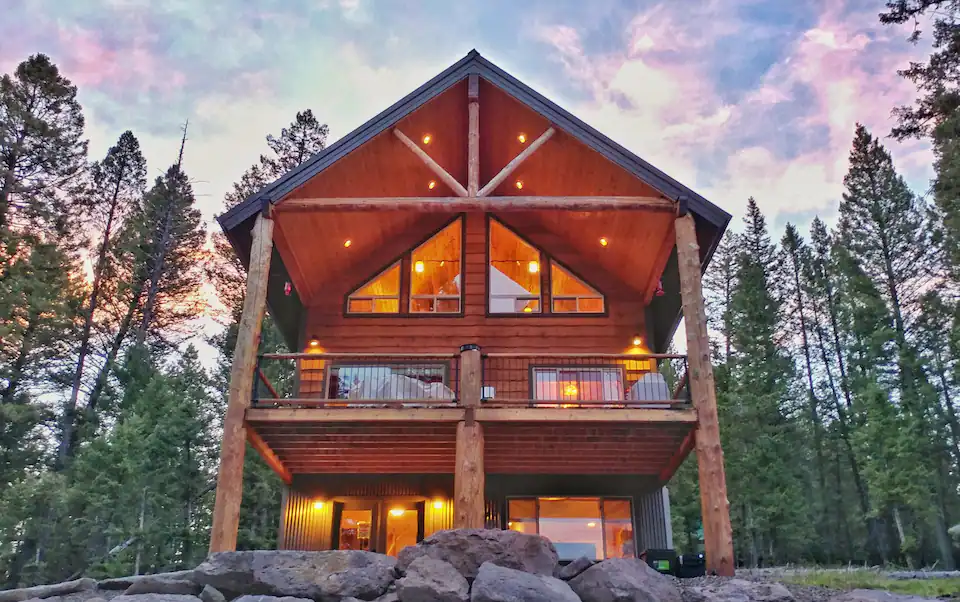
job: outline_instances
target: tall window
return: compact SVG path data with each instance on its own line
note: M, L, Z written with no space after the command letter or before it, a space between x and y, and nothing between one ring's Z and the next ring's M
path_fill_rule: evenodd
M539 251L497 221L490 219L489 244L489 313L508 314L539 313L541 309L541 259Z
M572 402L583 401L621 401L624 397L623 370L619 367L537 367L533 368L534 396L535 400Z
M411 276L410 313L459 313L461 308L461 289L462 219L457 219L411 253Z
M604 297L596 290L586 284L563 267L551 260L551 289L552 309L553 313L604 313Z
M400 266L399 261L356 290L347 297L347 313L399 313L400 285Z
M554 544L561 560L571 560L583 556L596 560L613 558L632 557L636 555L630 499L601 498L541 497L511 499L508 503L508 529L528 533L538 533L549 538Z

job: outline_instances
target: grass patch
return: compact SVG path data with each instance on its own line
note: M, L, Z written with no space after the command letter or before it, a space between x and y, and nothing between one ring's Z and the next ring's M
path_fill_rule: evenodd
M909 594L926 597L953 596L960 596L960 578L922 579L896 580L870 571L814 571L809 573L789 575L783 577L784 582L813 586L820 586L840 590L863 589L881 589L903 594Z

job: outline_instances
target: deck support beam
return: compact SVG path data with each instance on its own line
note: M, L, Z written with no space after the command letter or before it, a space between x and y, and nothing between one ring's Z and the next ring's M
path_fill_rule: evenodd
M246 291L233 358L228 396L228 403L224 420L216 495L211 531L210 552L233 551L236 547L242 491L243 468L247 437L245 421L245 413L251 402L253 380L256 367L256 356L266 304L268 275L273 245L274 222L265 211L257 216L252 232L252 241Z
M474 413L480 404L482 381L481 374L482 370L480 349L475 345L466 345L461 348L460 367L460 403L465 409L465 419L457 424L454 488L454 528L483 528L485 500L484 443L483 427L475 418Z
M715 385L702 289L700 253L693 215L684 211L676 220L676 242L679 264L680 288L687 343L689 384L692 399L697 411L699 428L695 436L695 447L698 464L706 566L708 572L723 576L734 576L732 532L727 495L723 454L720 441Z

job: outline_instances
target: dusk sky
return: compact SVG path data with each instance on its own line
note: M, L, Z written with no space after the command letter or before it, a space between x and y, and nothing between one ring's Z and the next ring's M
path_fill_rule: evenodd
M754 195L778 232L788 220L806 226L814 214L835 217L855 121L886 137L891 127L890 109L915 97L914 87L895 72L928 53L928 46L907 43L908 28L887 28L878 23L884 0L593 0L580 2L543 0L427 1L380 0L4 0L0 32L0 69L7 73L31 53L46 52L77 86L86 117L92 158L100 158L123 130L132 129L143 145L153 177L176 159L181 123L191 121L184 162L207 218L221 212L224 192L266 148L264 137L291 122L297 110L309 108L330 126L332 143L473 49L650 162L740 218L748 196ZM928 145L887 140L898 166L918 193L926 193L931 172Z

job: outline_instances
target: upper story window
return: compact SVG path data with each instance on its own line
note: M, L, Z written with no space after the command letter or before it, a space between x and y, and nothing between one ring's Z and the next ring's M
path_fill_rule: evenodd
M582 401L621 401L624 397L624 381L622 368L615 366L582 367L577 366L568 366L564 367L536 367L532 368L534 385L534 400L576 403Z
M461 312L462 219L457 219L417 248L411 253L410 290L410 301L409 308L411 313L457 313Z
M349 295L347 301L347 313L387 313L398 313L400 306L400 263L397 262Z
M513 232L492 218L489 223L489 256L488 305L490 313L501 314L539 313L541 309L541 270L542 262L539 250L527 243Z
M603 295L588 285L551 259L551 296L553 313L603 313L605 308Z

